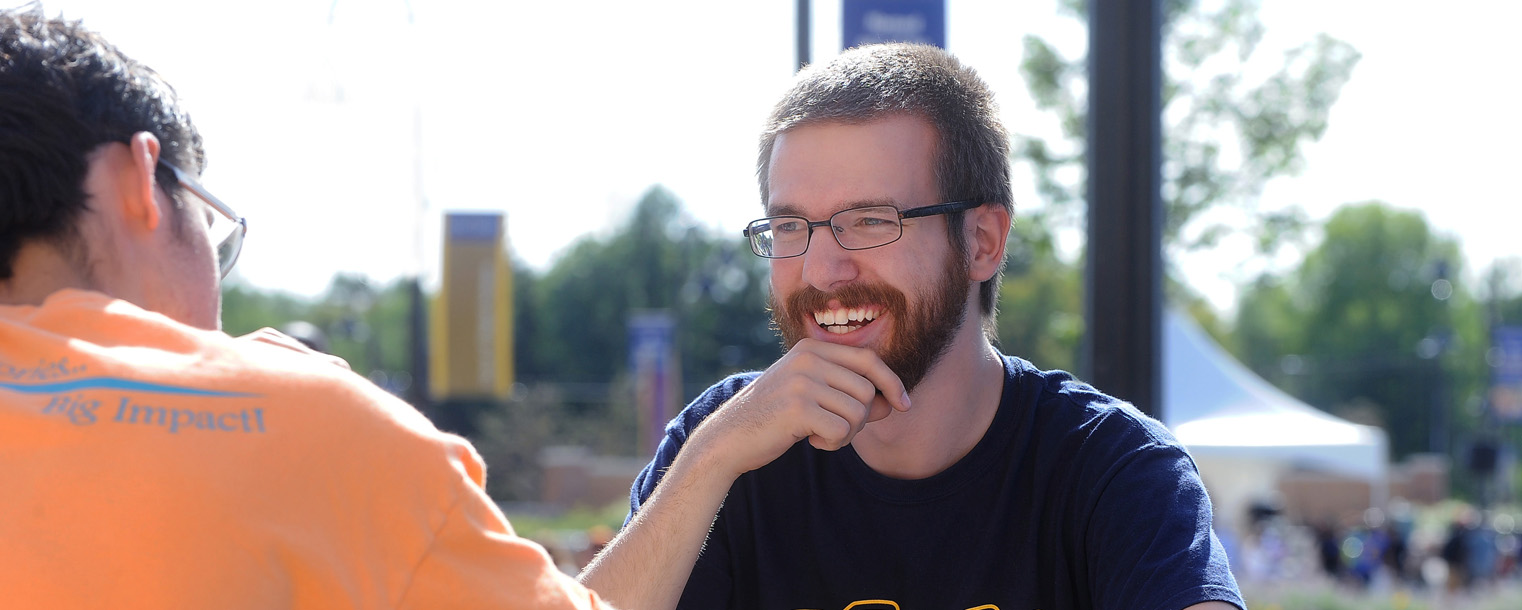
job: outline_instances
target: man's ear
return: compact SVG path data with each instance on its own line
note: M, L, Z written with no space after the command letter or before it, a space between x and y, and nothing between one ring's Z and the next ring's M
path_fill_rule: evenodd
M124 217L147 231L155 230L163 220L164 211L160 207L156 194L156 173L160 151L160 144L153 134L146 132L136 132L130 139L131 163L126 167L121 182L124 186L122 196L124 208Z
M970 259L969 264L970 279L976 282L990 280L1000 268L1004 258L1007 240L1011 227L1010 213L1004 205L997 203L986 203L979 207L966 212L964 218L964 229L967 233Z

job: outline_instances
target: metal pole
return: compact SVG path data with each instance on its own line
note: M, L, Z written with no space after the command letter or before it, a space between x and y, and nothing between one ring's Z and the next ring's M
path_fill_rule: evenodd
M810 16L810 0L797 0L796 5L796 70L801 70L811 62L810 49L811 31Z
M1161 31L1163 20L1161 1L1091 1L1089 5L1089 104L1087 145L1089 216L1085 307L1088 324L1084 349L1088 379L1103 391L1130 402L1153 417L1161 418L1161 338L1162 292L1161 235L1163 215L1161 199Z

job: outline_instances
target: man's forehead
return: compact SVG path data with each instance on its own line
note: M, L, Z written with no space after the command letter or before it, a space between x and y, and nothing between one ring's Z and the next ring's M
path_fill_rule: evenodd
M798 126L779 134L771 151L767 170L766 213L770 215L796 215L822 218L845 209L875 205L891 205L901 208L932 204L939 193L935 171L936 131L927 121L912 115L894 114L863 122L818 122Z
M902 209L902 203L890 196L881 196L872 198L854 199L818 206L805 205L796 203L784 202L772 204L765 206L765 212L767 216L799 216L810 217L814 215L829 216L844 210L866 207L879 206L890 206L895 208Z

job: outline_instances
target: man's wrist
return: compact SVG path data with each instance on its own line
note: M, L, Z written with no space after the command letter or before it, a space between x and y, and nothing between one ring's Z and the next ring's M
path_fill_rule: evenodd
M705 490L710 493L727 494L729 488L743 471L732 461L732 451L726 451L725 444L712 434L705 434L700 426L678 453L663 479L663 484L667 483L687 489L684 494Z

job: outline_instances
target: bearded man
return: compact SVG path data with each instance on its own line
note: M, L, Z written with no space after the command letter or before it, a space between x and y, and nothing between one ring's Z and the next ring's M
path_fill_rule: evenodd
M766 216L745 228L755 254L771 259L772 312L787 353L764 372L731 376L701 395L671 422L653 460L634 483L628 526L582 575L582 581L621 606L645 608L795 608L838 609L1228 608L1244 605L1211 524L1211 507L1191 458L1160 423L1062 372L1043 372L1024 360L1002 354L989 340L1012 213L1007 137L988 89L974 72L934 46L894 44L862 47L804 71L775 109L761 140L758 175Z

